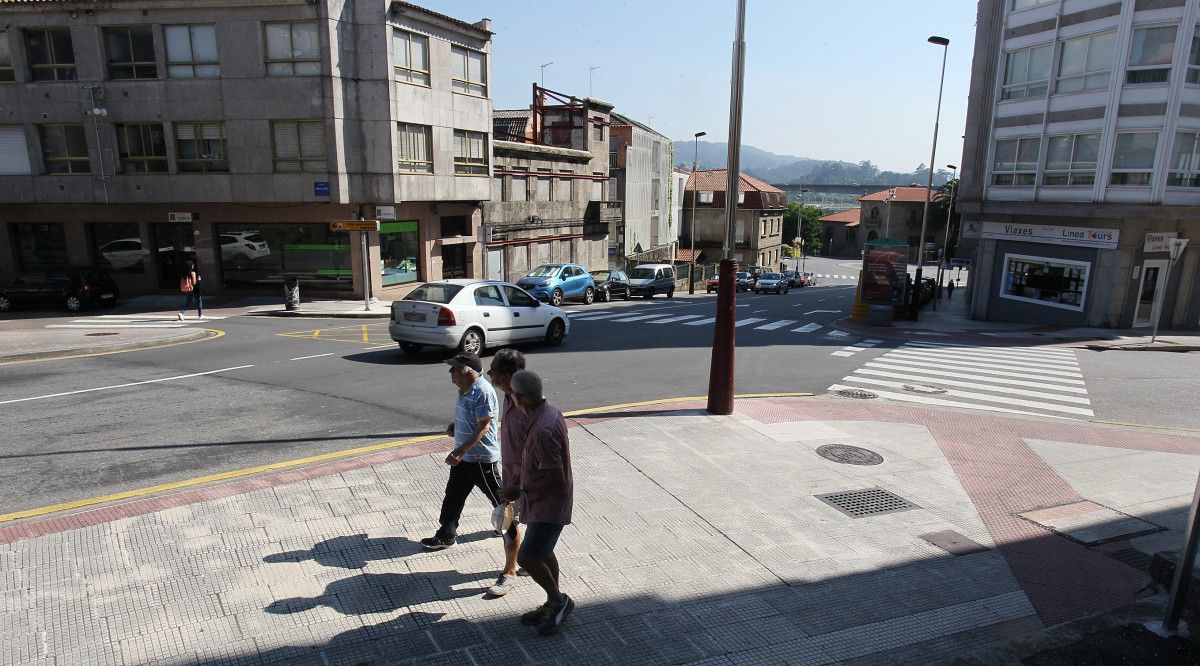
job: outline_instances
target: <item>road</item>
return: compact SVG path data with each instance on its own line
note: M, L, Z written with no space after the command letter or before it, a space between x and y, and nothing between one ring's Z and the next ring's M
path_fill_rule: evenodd
M438 432L450 421L454 392L439 354L404 355L388 338L385 321L305 320L243 316L212 323L226 335L207 342L104 356L0 366L0 410L6 430L0 452L0 514ZM1178 403L1156 405L1152 386L1169 386L1171 399L1194 402L1185 384L1200 368L1200 355L1172 355L1148 367L1115 353L1092 357L1090 352L1018 350L999 357L943 350L934 345L921 349L894 341L841 334L832 324L847 313L855 291L852 279L825 279L817 286L778 295L738 294L736 392L824 392L832 386L854 386L922 402L1070 418L1122 421L1177 427L1195 427L1194 409L1181 412ZM570 335L562 347L525 346L530 366L545 376L547 393L562 410L706 394L713 330L714 294L568 307L573 316ZM956 375L941 375L943 393L930 397L900 387L915 383L908 372L930 363L947 365ZM809 270L849 275L853 271L826 260L809 260ZM1018 357L1022 354L1050 354L1048 361ZM1031 382L1019 376L1044 365ZM939 377L923 377L921 385L939 382ZM1019 401L997 407L1001 399Z

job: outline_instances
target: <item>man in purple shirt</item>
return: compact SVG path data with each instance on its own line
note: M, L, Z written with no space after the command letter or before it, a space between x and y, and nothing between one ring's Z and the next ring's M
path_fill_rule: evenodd
M527 429L525 415L517 407L511 391L511 379L514 374L524 369L526 362L524 354L518 350L506 347L499 350L494 354L487 374L495 388L503 392L503 418L500 434L502 478L505 485L519 487L521 463ZM505 595L517 582L517 555L521 537L516 518L519 514L519 505L514 507L514 519L504 536L505 568L495 584L487 590L489 595L496 597Z
M519 409L525 416L528 430L522 455L519 486L507 481L504 496L509 499L522 498L520 521L527 526L518 555L518 562L547 593L547 602L540 607L521 616L522 623L537 626L539 635L553 634L575 607L573 600L559 590L559 566L553 551L564 526L571 523L573 488L567 427L563 415L544 398L542 381L535 372L523 370L512 375L510 385Z

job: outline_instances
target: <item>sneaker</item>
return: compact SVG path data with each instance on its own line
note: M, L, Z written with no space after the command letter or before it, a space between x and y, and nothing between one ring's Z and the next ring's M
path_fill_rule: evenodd
M434 536L422 539L420 542L423 547L428 550L442 550L453 546L456 542L455 538L445 539L435 534Z
M550 609L549 604L544 604L534 610L523 614L520 619L523 625L535 626L540 625L544 618L548 616Z
M562 603L550 607L546 615L538 626L538 633L543 636L555 633L574 608L574 603L569 596L564 594Z
M494 597L499 597L503 596L515 586L517 582L515 575L502 574L496 581L494 585L487 589L487 594Z

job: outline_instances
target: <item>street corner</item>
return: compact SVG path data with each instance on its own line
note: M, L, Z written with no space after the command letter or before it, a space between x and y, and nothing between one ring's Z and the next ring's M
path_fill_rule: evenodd
M386 321L377 323L341 324L315 327L301 330L275 333L279 336L312 341L325 341L363 345L395 346L395 342L391 338Z
M225 330L190 327L158 331L141 329L112 330L107 328L95 329L17 331L0 329L0 365L31 362L75 359L155 349L212 340L225 336Z

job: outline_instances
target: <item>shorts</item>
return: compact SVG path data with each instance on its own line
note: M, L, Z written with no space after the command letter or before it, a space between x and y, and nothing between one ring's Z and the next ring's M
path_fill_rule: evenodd
M541 559L546 558L552 554L564 526L559 524L544 522L527 523L520 549L520 556Z
M505 533L505 544L508 544L517 537L521 504L521 499L518 498L512 502L513 514L513 519Z

